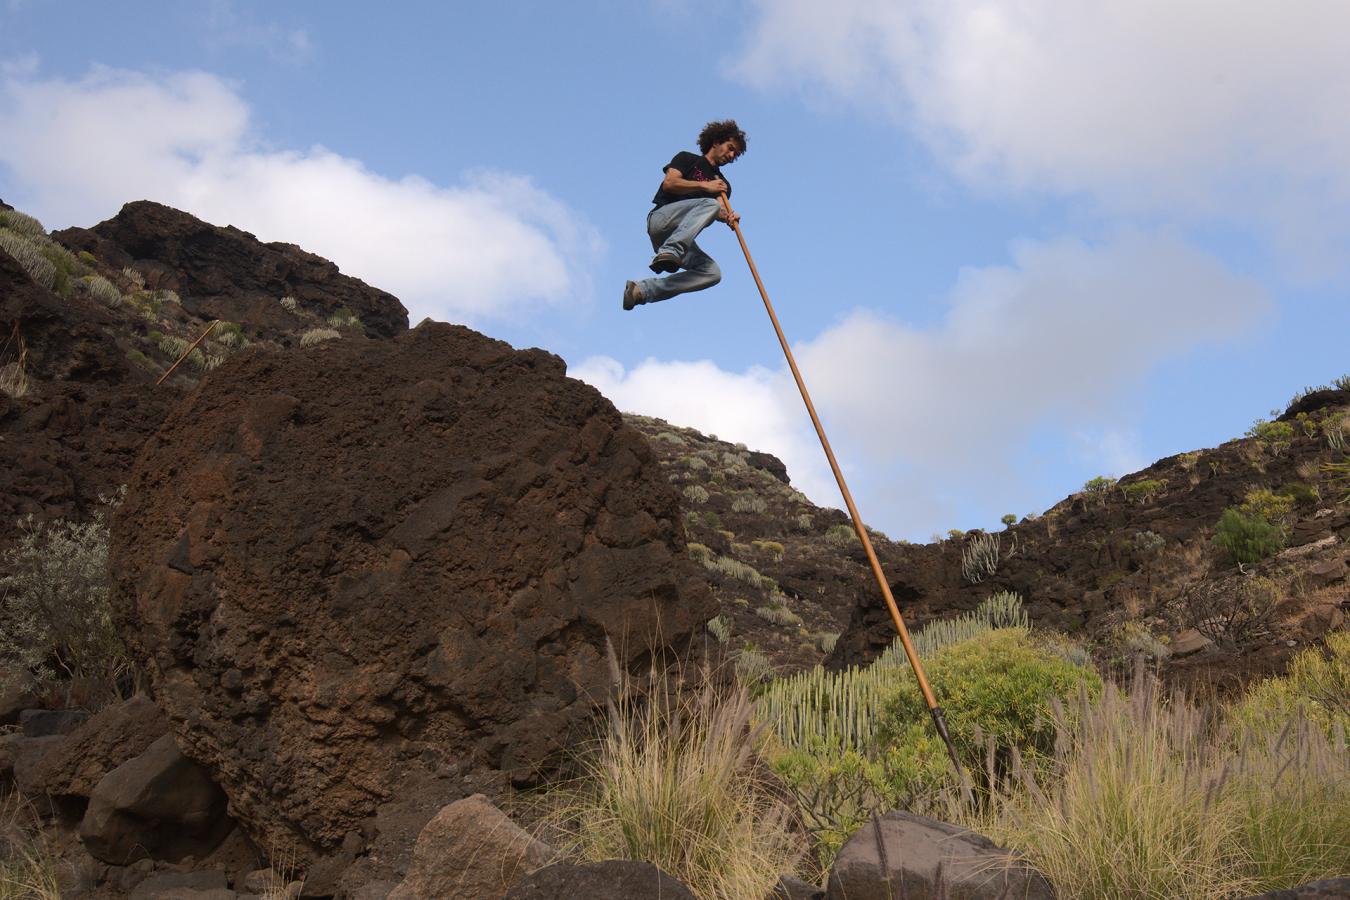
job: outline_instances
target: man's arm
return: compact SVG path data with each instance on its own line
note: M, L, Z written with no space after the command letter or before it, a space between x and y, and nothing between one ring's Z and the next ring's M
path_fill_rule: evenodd
M671 167L666 169L665 176L661 185L661 190L678 195L707 195L716 196L726 192L727 188L726 182L720 178L709 181L695 181L686 179L678 168Z

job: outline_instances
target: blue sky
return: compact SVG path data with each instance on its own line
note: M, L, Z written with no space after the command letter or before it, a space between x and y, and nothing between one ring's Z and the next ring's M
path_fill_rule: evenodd
M1349 372L1350 55L1343 52L1350 8L1325 0L1283 6L1215 0L991 3L969 0L730 0L698 5L652 2L369 4L0 0L0 196L55 228L104 220L128 200L149 198L314 251L402 299L413 317L462 322L515 345L548 348L624 409L658 416L783 456L796 484L820 504L841 505L731 231L716 225L701 240L726 276L713 290L625 313L619 307L624 280L646 274L645 215L664 163L710 119L734 116L750 134L749 153L728 169L745 233L868 525L914 541L951 528L996 527L1001 514L1040 512L1097 474L1123 475L1165 455L1221 443L1301 389Z

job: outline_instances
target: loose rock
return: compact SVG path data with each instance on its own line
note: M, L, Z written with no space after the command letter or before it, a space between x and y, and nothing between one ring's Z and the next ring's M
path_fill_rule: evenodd
M447 805L423 830L416 843L412 868L407 877L389 896L389 900L435 900L446 897L472 897L484 900L499 900L525 873L545 865L553 855L553 850L518 827L480 794Z
M170 734L155 741L145 752L109 772L94 789L79 833L90 853L107 863L122 865L142 855L175 861L189 854L200 856L210 851L228 832L233 824L225 812L225 796L200 765L182 755Z
M837 857L827 885L827 900L985 900L1016 897L1022 900L1054 900L1055 893L1045 878L1017 859L1015 855L982 836L956 826L898 810L878 818L861 828L846 842Z

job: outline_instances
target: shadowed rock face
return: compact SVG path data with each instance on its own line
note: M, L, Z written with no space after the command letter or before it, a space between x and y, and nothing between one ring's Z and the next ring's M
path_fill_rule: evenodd
M182 296L184 306L196 315L244 324L249 337L277 338L294 327L296 320L279 305L280 298L293 295L302 308L327 316L344 307L356 315L370 335L387 338L408 330L407 312L394 296L341 273L335 264L289 243L261 243L252 235L233 227L217 227L173 208L148 201L127 203L116 216L89 229L73 228L54 233L53 237L74 250L87 250L115 269L131 265L144 274L148 287L174 290Z
M25 370L34 383L26 397L14 398L0 391L0 537L0 544L13 539L15 519L31 513L40 519L64 516L85 517L94 509L99 495L111 493L122 483L140 445L153 432L172 404L173 399L149 389L149 376L129 365L119 344L116 315L81 294L64 299L33 282L16 261L0 249L0 365L17 360L20 346L26 347Z
M541 351L518 351L459 326L427 325L390 341L337 341L286 354L245 352L223 365L173 412L139 457L111 538L122 630L151 670L156 695L187 753L207 765L228 794L233 811L262 846L293 849L301 859L326 855L414 785L430 812L466 793L463 773L491 768L526 782L566 743L608 689L607 634L625 665L638 668L655 648L682 648L712 609L706 588L684 557L677 495L661 475L646 443L593 388L565 377L562 361Z

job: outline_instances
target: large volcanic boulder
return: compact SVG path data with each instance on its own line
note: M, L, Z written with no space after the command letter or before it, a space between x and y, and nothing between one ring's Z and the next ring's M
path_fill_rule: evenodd
M684 556L678 495L661 475L648 445L595 389L565 377L562 360L541 351L519 351L461 327L429 324L390 341L337 340L287 354L246 351L223 365L175 410L141 452L113 530L112 555L123 631L151 671L155 694L186 752L209 767L229 797L232 812L262 845L307 859L359 854L391 809L415 795L425 813L410 836L440 807L473 791L464 773L492 769L526 782L573 740L610 684L605 642L612 641L620 664L637 669L661 649L683 650L712 609L707 590Z
M88 251L116 270L131 264L145 276L149 287L175 290L181 295L184 308L203 318L219 318L243 324L250 336L276 337L295 328L295 318L278 304L284 296L293 296L301 308L325 317L345 308L354 314L370 334L385 338L408 330L407 311L394 296L341 273L334 263L291 244L259 242L253 235L230 226L218 227L178 210L148 200L125 204L116 216L89 229L73 228L55 233L53 237L72 249Z

